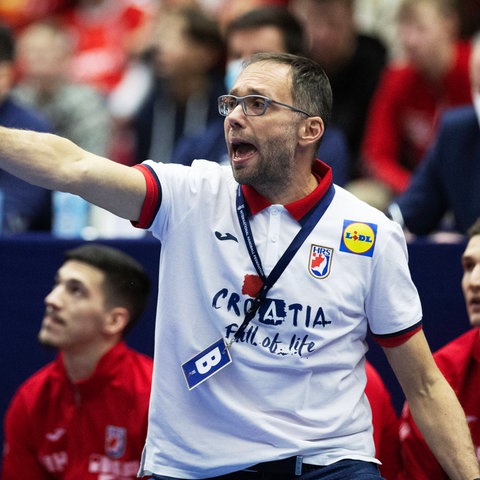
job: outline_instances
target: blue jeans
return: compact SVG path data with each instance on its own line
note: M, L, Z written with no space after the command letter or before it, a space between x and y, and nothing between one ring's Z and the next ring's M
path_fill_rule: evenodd
M304 474L300 476L282 475L277 473L257 472L239 471L205 480L351 480L382 480L377 464L356 460L342 460L331 465ZM153 475L152 479L163 480L185 480L176 478L157 475Z

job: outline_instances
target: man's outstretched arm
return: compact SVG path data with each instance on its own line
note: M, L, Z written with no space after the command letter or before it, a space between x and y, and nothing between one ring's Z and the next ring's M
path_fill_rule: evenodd
M138 220L145 194L145 181L143 175L137 170L85 151L70 141L57 135L0 127L0 168L28 182L48 189L65 191L79 195L90 202L104 208L121 217L133 220Z

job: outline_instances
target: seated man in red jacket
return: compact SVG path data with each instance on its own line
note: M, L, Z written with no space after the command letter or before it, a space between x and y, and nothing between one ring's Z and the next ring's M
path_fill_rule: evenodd
M59 350L58 357L29 378L16 392L5 417L5 444L1 480L26 479L32 480L120 478L124 480L132 480L136 478L147 429L147 416L153 363L150 358L130 349L123 341L124 335L140 317L147 301L150 285L149 278L142 267L129 256L113 248L94 244L86 244L67 252L65 261L56 274L54 287L45 299L45 312L38 338L41 343Z
M377 184L379 192L383 189L391 195L397 195L405 190L409 184L411 176L432 143L438 130L438 120L445 109L471 103L471 90L469 74L470 43L459 40L459 19L456 10L456 3L451 0L401 0L398 12L398 42L403 53L403 57L385 68L370 106L361 152L365 176ZM387 205L370 201L373 185L368 182L362 190L354 189L356 193L374 205L383 209Z
M480 460L480 217L468 231L469 240L462 257L463 273L462 288L465 299L467 312L472 329L468 331L436 352L434 356L439 367L455 391L464 409L478 457ZM403 408L400 430L400 438L403 461L403 475L401 479L429 480L433 479L440 480L449 478L442 469L424 441L413 420L407 402Z

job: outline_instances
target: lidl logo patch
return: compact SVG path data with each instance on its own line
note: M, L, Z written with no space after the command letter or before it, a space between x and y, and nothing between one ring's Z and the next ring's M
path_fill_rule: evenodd
M340 245L340 251L359 255L372 257L374 250L377 231L377 225L375 224L360 222L349 220L344 220L342 237Z

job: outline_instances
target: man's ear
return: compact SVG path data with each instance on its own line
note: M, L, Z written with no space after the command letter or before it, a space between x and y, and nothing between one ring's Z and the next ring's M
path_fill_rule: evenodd
M321 117L316 116L314 117L308 117L305 121L301 123L299 134L299 144L303 147L308 147L309 145L317 143L323 135L325 130L325 126L323 121Z
M104 330L106 334L111 335L121 335L130 320L130 314L127 308L123 307L114 307L106 314L106 318L104 326Z

